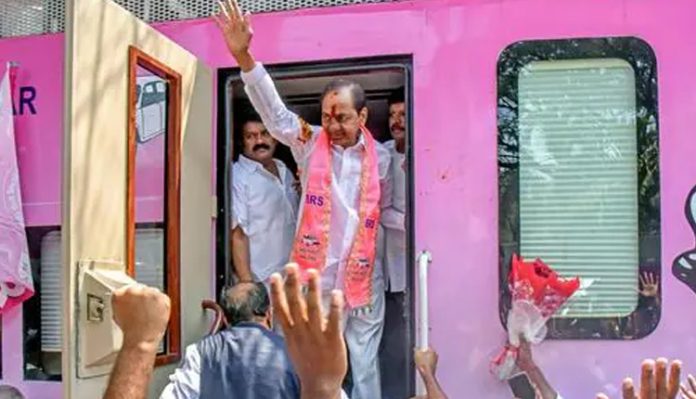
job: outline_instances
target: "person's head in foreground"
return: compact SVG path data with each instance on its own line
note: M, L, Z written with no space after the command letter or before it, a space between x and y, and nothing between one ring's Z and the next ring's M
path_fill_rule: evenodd
M229 325L234 326L244 322L252 322L260 324L268 328L271 328L272 319L270 305L270 300L266 289L263 283L242 282L232 286L227 286L223 288L221 295L220 302Z
M22 393L16 388L8 385L0 385L0 399L24 399L24 397Z

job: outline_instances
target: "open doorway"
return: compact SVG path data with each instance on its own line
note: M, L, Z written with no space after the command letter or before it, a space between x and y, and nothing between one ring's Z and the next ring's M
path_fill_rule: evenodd
M281 66L265 66L273 78L278 91L288 108L310 124L316 126L321 126L320 96L327 83L338 78L350 79L360 84L365 90L368 111L367 127L379 143L388 143L392 138L389 121L391 103L400 97L409 105L411 96L410 71L411 59L403 57L393 57L336 63L324 63ZM414 343L413 281L412 274L413 267L412 236L410 227L412 223L410 162L399 162L405 173L400 185L394 187L403 191L401 196L405 203L406 244L404 248L404 282L396 285L390 284L390 273L385 261L381 263L386 288L384 322L379 354L383 398L407 398L414 392L414 377L412 363L412 350ZM239 69L228 69L219 71L218 133L218 208L217 261L218 289L233 280L233 256L230 246L230 215L232 208L232 172L234 163L238 161L243 149L242 133L250 116L255 114L239 77ZM289 148L278 142L273 157L278 160L291 172L292 176L297 177L297 165ZM405 105L406 121L405 125L406 137L404 160L411 160L410 129L412 119L409 107ZM350 372L346 384L351 385Z

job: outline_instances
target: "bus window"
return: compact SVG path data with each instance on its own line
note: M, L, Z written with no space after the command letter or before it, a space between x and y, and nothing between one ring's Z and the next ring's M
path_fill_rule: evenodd
M61 381L61 346L62 342L61 323L62 319L60 306L62 293L61 288L61 234L59 226L47 226L45 227L27 227L27 235L32 271L36 287L36 294L23 304L24 325L23 329L24 343L24 375L27 380ZM136 227L136 278L142 283L164 289L163 281L162 260L164 236L162 224L143 224ZM159 350L165 351L162 345Z
M60 226L46 226L44 227L28 227L26 231L30 258L36 291L35 295L23 304L24 344L24 375L27 380L40 380L59 381L61 377L61 278L61 249Z
M167 116L167 101L166 103L167 89L166 82L161 81L159 77L150 75L144 72L137 77L136 96L137 100L136 107L136 121L137 137L139 142L144 142L163 134L166 126Z
M334 79L347 79L359 83L365 91L368 114L366 126L376 140L385 147L394 189L392 205L401 218L398 231L386 224L384 210L378 238L378 258L376 276L383 305L376 313L383 330L375 345L380 366L382 397L406 398L412 390L411 355L413 346L412 331L412 283L410 273L413 269L411 251L408 241L409 211L410 170L407 161L410 157L409 114L405 99L408 95L407 71L403 60L387 64L374 63L373 67L354 67L343 65L339 68L324 64L320 66L303 65L300 69L267 67L286 106L311 126L321 126L321 95L325 86ZM252 200L234 194L239 181L234 182L236 172L244 175L244 181L249 182L247 176L254 161L254 155L245 150L244 137L254 133L254 126L247 123L257 117L239 78L239 70L228 70L229 80L221 79L221 95L229 106L226 122L230 136L224 143L234 144L231 149L227 146L219 146L219 171L228 170L227 181L219 180L220 187L229 187L225 198L221 203L221 214L232 216L218 221L229 225L219 225L219 232L233 231L236 225L244 223L235 212L237 202ZM292 172L292 179L297 179L301 172L289 148L279 143L275 147L274 157ZM234 257L235 246L233 240L232 253L217 258L221 261L230 260L218 268L219 274L233 274L235 270ZM256 213L250 211L245 217L263 219L270 210L261 209ZM290 222L290 246L294 234L297 215ZM249 241L259 233L250 221ZM350 393L352 376L349 371L345 384L346 391ZM222 244L218 253L227 251L230 246ZM404 138L397 146L394 136ZM253 249L251 269L254 273ZM260 229L261 234L268 234L267 230ZM229 276L228 281L234 281L235 276ZM287 251L284 263L291 254Z
M582 278L585 289L568 303L549 324L549 338L604 339L638 339L655 330L660 316L660 234L657 99L657 79L655 57L647 43L632 38L518 42L510 46L501 54L498 65L498 127L500 274L501 316L505 314L510 302L507 281L511 256L516 253L529 258L539 257L564 276Z

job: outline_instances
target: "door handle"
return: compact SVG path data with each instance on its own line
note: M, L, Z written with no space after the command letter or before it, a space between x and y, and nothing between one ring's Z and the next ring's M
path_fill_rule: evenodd
M432 261L432 256L430 252L426 250L418 254L418 285L417 283L418 293L419 327L418 348L423 350L429 348L429 328L428 299L428 270L429 266Z
M417 258L417 267L418 271L417 276L418 320L417 343L417 348L421 350L426 350L429 346L429 333L428 294L428 269L432 261L432 255L429 251L425 250L420 252ZM426 394L425 386L421 378L417 378L416 389L417 396Z
M113 310L111 304L112 291L122 287L136 282L125 273L125 265L120 262L97 260L86 260L78 262L78 279L77 294L79 299L76 309L78 316L77 332L78 340L77 348L78 378L88 378L108 374L122 344L123 334L113 320Z

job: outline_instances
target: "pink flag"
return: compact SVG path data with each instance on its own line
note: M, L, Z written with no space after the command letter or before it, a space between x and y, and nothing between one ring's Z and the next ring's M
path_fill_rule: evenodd
M34 289L29 257L22 206L18 165L16 153L11 94L11 81L13 68L9 65L0 84L0 314L29 298L34 294Z

